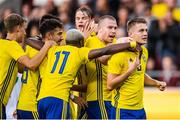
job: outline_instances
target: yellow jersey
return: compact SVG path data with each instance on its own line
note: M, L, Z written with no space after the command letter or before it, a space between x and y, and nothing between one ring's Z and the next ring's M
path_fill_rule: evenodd
M139 53L141 52L136 52L126 51L118 53L112 56L110 60L108 62L108 73L117 74L121 74L125 73L128 69L129 65L129 62L132 62L136 59L134 58L139 58L141 63L140 62L141 66L138 67L128 78L129 79L124 80L124 82L117 88L112 91L112 104L114 107L128 109L136 110L144 108L143 107L143 100L144 82L144 78L146 67L148 56L148 52L147 50L143 45L142 50L142 54Z
M23 74L21 79L22 83L22 86L19 99L18 106L17 108L20 110L33 111L37 111L37 92L38 94L37 90L39 89L37 89L40 84L40 77L39 70L34 71L27 69L29 68L24 68ZM38 51L35 49L27 45L25 50L27 54L30 58L34 57L39 51Z
M91 61L86 64L87 78L87 85L86 100L89 101L102 100L111 101L111 93L107 88L107 66L102 64L97 60L96 59ZM102 48L106 46L96 35L90 37L86 40L85 47L92 49Z
M69 100L69 93L77 73L81 65L86 63L90 60L88 60L89 49L84 47L80 48L75 47L73 46L68 45L64 46L53 46L53 47L49 49L47 59L47 64L46 68L45 73L42 79L41 87L38 99L39 100L46 97L55 97L63 100L68 102Z
M17 62L16 61L22 56L26 55L22 48L17 42L13 40L12 41L6 40L2 40L1 38L0 43L0 49L1 47L0 54L0 101L6 106L7 103L13 87L17 78L18 68Z
M78 114L78 105L75 103L70 99L69 103L70 107L70 119L77 119L78 115L77 112ZM75 91L71 91L70 94L72 94L76 96L79 96L79 92ZM77 76L74 81L73 85L78 85L78 81Z

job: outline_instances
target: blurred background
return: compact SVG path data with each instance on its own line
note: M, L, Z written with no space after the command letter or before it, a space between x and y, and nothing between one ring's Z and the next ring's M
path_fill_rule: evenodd
M52 14L59 17L63 21L65 30L67 30L76 27L74 26L75 18L75 13L76 9L83 5L88 5L93 11L95 19L103 15L109 14L114 16L117 20L118 23L117 38L127 36L126 28L126 24L128 20L134 17L138 16L146 18L148 22L149 35L147 47L149 51L149 60L147 66L147 71L150 76L159 80L167 82L168 87L166 91L160 92L154 88L148 87L148 85L145 89L145 99L144 97L145 108L147 112L147 117L152 119L159 118L167 119L172 118L180 118L180 57L180 0L0 0L0 38L3 38L5 36L4 31L4 27L2 23L4 18L11 13L18 13L22 15L28 21L27 32L27 37L39 35L38 26L39 20L43 15L47 13Z

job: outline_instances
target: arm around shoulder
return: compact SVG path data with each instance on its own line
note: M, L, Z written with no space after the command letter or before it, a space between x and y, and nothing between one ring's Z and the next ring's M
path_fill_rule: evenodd
M93 59L104 55L111 55L116 53L121 52L124 50L127 50L129 48L135 48L136 46L136 42L131 42L129 43L124 43L114 44L103 48L91 50L89 53L88 57L89 59Z
M30 46L38 50L40 50L43 46L44 44L45 43L39 40L35 37L36 38L29 38L25 40L25 43Z
M22 64L32 70L35 70L39 65L42 61L46 55L50 47L55 44L54 41L47 41L39 52L39 53L32 58L30 59L27 55L21 56L18 60L18 62Z

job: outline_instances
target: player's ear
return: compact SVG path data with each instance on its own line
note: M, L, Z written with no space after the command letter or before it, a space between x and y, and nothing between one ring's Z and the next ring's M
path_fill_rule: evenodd
M19 32L20 30L20 26L18 25L19 26L15 26L13 30L15 32Z
M130 29L128 32L128 36L131 37L133 36L133 33Z
M45 38L49 39L47 40L52 40L52 37L50 32L48 32L45 34Z
M102 33L103 29L102 28L98 28L98 33Z

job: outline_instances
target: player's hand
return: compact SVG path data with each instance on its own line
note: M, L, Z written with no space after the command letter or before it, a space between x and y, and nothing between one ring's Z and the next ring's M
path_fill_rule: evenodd
M84 109L89 106L87 104L87 103L82 97L74 96L74 99L71 100L74 102L80 107Z
M96 31L97 27L97 24L95 24L94 20L89 21L91 22L86 22L84 27L82 31L84 35L84 38L87 39L90 35L92 32Z
M164 91L166 87L166 82L157 81L157 86L160 91Z
M135 58L135 60L133 62L129 61L129 67L128 72L133 73L131 72L135 71L138 66L140 66L140 60L137 58Z
M51 47L55 45L56 45L58 44L54 41L50 40L46 40L45 43L46 46Z

